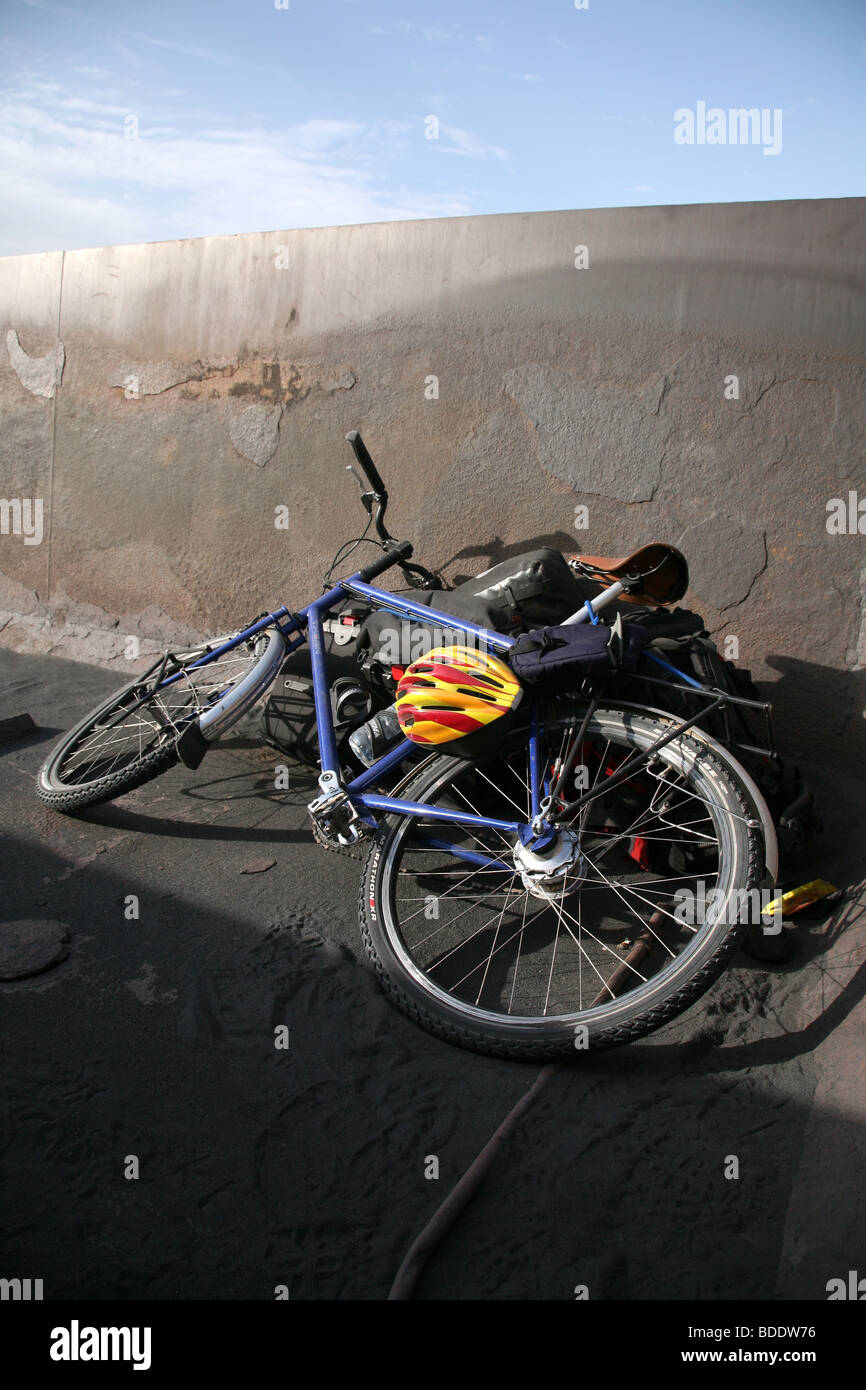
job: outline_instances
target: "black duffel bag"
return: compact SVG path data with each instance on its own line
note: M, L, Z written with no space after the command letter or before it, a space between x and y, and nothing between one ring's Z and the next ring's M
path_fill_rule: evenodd
M598 593L598 584L576 576L560 551L550 547L541 547L499 563L481 574L463 582L452 591L432 595L431 605L454 615L508 633L533 629L561 622L577 610L587 598ZM484 614L483 619L475 618L475 613Z
M540 547L503 562L449 590L412 593L413 600L486 629L514 635L562 621L598 592L597 583L576 577L562 554L553 547ZM405 667L436 646L464 643L467 637L440 620L408 620L384 611L375 611L365 620L357 642L357 660L372 679L383 678L387 687L393 686L390 667Z

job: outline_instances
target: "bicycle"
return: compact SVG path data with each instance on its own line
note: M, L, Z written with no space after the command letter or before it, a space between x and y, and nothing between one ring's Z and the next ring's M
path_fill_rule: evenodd
M690 680L706 705L686 719L649 704L616 699L616 676L595 691L575 677L575 689L528 689L506 732L476 748L470 739L427 754L405 736L361 771L347 765L336 739L322 622L347 597L403 620L438 624L506 660L517 638L433 607L442 580L412 560L413 546L390 537L384 522L388 493L357 430L347 435L367 486L355 472L382 554L302 608L280 607L238 631L183 652L167 652L68 732L38 773L37 793L47 805L68 812L101 803L145 783L177 762L196 768L210 747L273 683L287 654L309 643L319 758L318 794L308 807L316 838L328 848L364 854L358 909L364 947L386 991L404 1012L428 1030L458 1045L496 1055L538 1059L623 1044L653 1031L688 1008L718 977L742 936L755 893L774 885L779 861L774 824L761 790L731 750L699 725L738 698ZM579 557L573 564L600 591L565 619L565 626L606 621L602 611L615 600L657 605L685 592L684 560L673 548L656 544L625 558ZM375 586L373 581L395 565L429 604ZM682 674L647 647L643 661Z

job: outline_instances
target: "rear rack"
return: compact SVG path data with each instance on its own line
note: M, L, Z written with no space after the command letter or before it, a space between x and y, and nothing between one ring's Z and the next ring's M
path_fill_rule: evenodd
M639 673L632 673L630 679L661 687L668 691L677 690L687 695L702 697L709 700L717 700L719 696L724 696L724 703L715 707L725 721L726 736L723 742L732 747L775 760L779 758L775 743L772 721L772 706L770 702L754 700L712 687L690 682L685 679L669 681ZM763 717L766 736L766 746L752 745L733 736L724 707L729 704L748 707Z

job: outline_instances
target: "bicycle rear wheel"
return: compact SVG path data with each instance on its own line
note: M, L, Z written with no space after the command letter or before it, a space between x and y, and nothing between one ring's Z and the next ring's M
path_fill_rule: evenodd
M516 835L415 816L390 816L364 867L360 904L362 939L384 986L403 1011L429 1030L469 1049L514 1057L543 1058L622 1044L647 1034L679 1014L706 990L723 968L740 935L744 905L752 910L763 872L763 840L747 790L695 729L679 736L630 777L607 790L603 788L630 754L643 751L674 724L648 713L599 708L590 720L578 763L589 786L603 793L561 826L573 837L574 861L564 880L546 884L526 874ZM481 763L448 755L430 759L400 794L407 799L505 820L529 819L528 734L516 730L501 752ZM584 711L577 703L563 699L543 724L543 767L549 769L567 753ZM561 807L579 795L581 783L565 788Z
M54 809L69 812L105 802L144 784L178 762L177 743L180 734L193 723L206 724L218 717L221 722L220 733L243 713L275 674L286 645L280 631L271 627L222 655L215 654L232 636L218 637L190 651L168 655L145 676L136 677L78 723L54 748L38 774L36 796Z

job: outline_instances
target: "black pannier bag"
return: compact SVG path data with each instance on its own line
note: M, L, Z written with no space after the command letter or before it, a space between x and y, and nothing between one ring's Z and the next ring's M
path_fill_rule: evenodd
M448 592L431 596L431 605L454 615L510 634L561 622L577 610L586 599L598 593L598 586L592 581L578 579L561 553L552 547L541 547L500 563Z
M596 583L576 577L562 553L551 547L541 547L498 564L449 591L420 592L409 595L413 600L481 627L513 635L563 621L599 591ZM385 611L372 612L362 627L357 644L357 658L366 673L389 692L395 685L390 668L407 666L435 646L455 644L468 640L462 633L439 622L403 619Z
M791 865L804 844L822 829L821 814L798 766L783 761L774 748L771 731L759 710L732 703L701 720L699 726L727 746L752 776L765 797L777 829L783 866ZM645 628L653 651L684 674L705 685L759 703L763 698L747 670L722 657L699 615L680 609L637 609L631 621ZM707 706L707 699L677 684L677 676L654 663L645 662L638 673L618 677L617 694L620 699L655 706L686 720Z
M319 766L310 648L307 644L287 655L260 712L260 732L264 742L311 769L318 770ZM355 657L358 636L367 609L356 600L348 600L333 610L323 624L332 714L338 743L369 716L373 705L372 693L359 672Z
M561 634L564 641L545 644L540 632L521 637L508 654L512 667L529 689L554 688L554 694L566 691L588 696L599 692L606 676L616 675L604 698L654 707L686 720L706 709L708 700L682 683L679 673L716 690L759 703L763 700L748 671L721 656L699 615L684 609L666 610L634 607L622 624L621 656L605 645L613 630L600 623L595 629L585 625L546 629L548 634ZM726 746L753 777L764 796L777 829L783 874L794 871L802 848L822 827L820 812L798 766L785 763L775 750L770 728L760 711L733 702L701 719L700 726ZM675 674L642 657L650 650L677 669Z
M684 675L705 685L749 700L760 701L761 697L747 670L740 669L722 657L698 614L679 608L672 610L636 610L630 621L644 630L653 651ZM691 717L708 704L707 700L677 684L677 675L655 664L645 663L634 681L617 685L621 698L638 700L662 708L685 718ZM701 721L701 727L725 744L734 747L766 744L766 726L759 713L732 703ZM643 680L644 675L664 683L660 685Z

